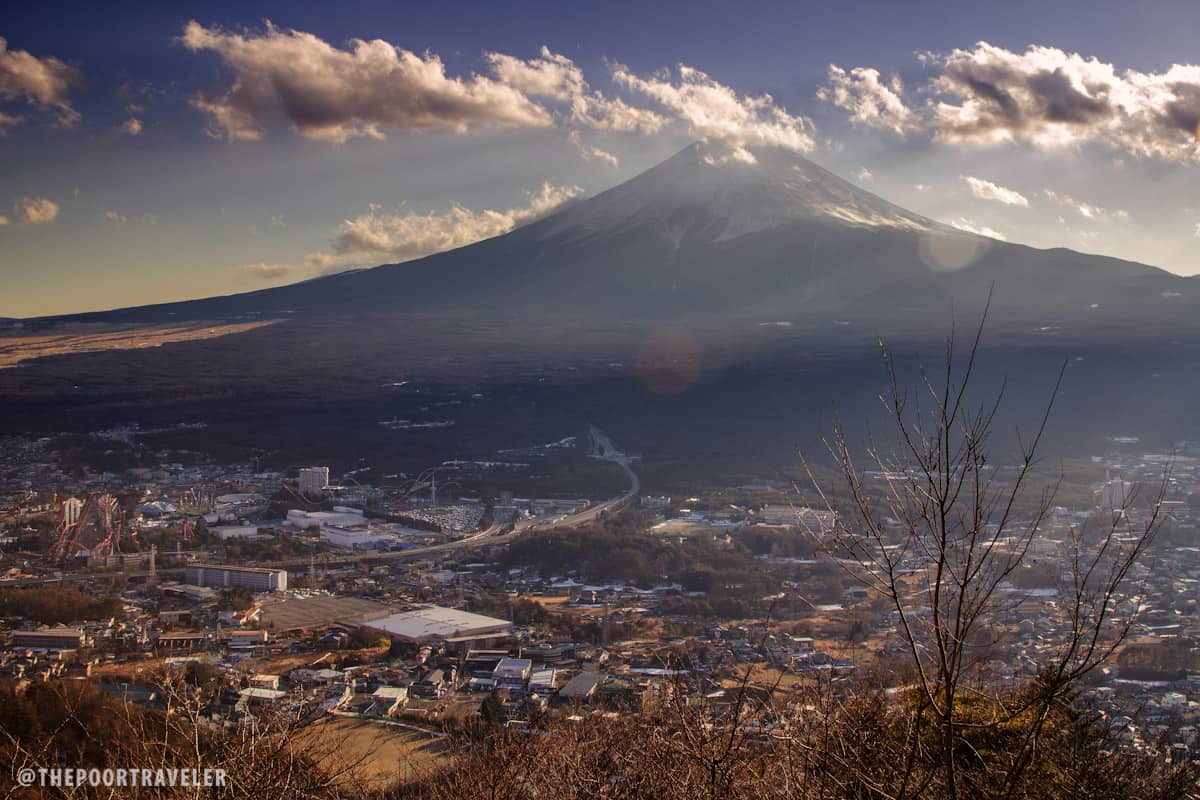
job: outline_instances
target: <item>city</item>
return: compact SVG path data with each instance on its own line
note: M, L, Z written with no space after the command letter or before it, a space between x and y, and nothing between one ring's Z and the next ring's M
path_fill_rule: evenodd
M626 468L634 486L616 498L519 498L504 490L486 498L441 493L462 466L441 464L395 486L331 483L327 466L255 473L251 465L165 464L156 470L66 475L50 441L4 442L0 614L7 633L0 674L13 680L96 680L108 693L156 709L163 695L150 675L205 676L205 717L237 723L268 709L306 715L307 726L331 725L372 741L395 729L386 752L426 766L442 757L438 739L480 714L481 698L492 698L505 727L530 730L557 718L645 709L676 696L720 720L742 683L783 698L855 678L902 689L905 638L894 608L867 585L850 580L827 545L834 518L783 488L756 484L682 498L640 492L633 460L593 426L586 456ZM1200 448L1184 445L1177 453L1143 453L1135 437L1115 437L1108 453L1090 458L1087 473L1098 477L1077 507L1054 506L1038 526L1022 569L1003 582L980 677L1006 685L1031 679L1069 634L1066 567L1072 532L1117 515L1122 530L1142 530L1155 515L1155 535L1115 606L1137 605L1137 618L1109 664L1087 678L1104 721L1127 745L1170 759L1191 758L1200 743L1200 666L1196 646L1200 548L1193 544L1200 511ZM597 533L636 540L644 547L614 568L570 556ZM372 761L361 767L382 785L395 774ZM645 553L673 547L677 557L647 563ZM922 588L923 564L911 559L912 589ZM580 450L581 443L567 436L555 448ZM769 715L755 722L766 732L775 724ZM1164 492L1153 490L1170 468Z

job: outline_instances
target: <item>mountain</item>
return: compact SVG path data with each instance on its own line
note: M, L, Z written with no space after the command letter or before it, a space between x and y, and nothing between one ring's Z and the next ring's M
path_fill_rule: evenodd
M770 321L851 321L906 330L945 312L956 301L974 309L992 291L995 318L1011 325L1087 326L1188 323L1195 315L1195 281L1136 263L1060 249L1040 250L959 231L898 207L787 151L764 149L753 163L716 161L698 144L622 184L503 236L403 264L386 265L246 294L70 317L89 320L213 319L247 315L318 315L373 311L533 317L564 315L599 325L619 319L681 320L702 316L736 325Z
M1020 380L1020 391L1011 392L1014 420L1035 418L1064 361L1070 365L1053 432L1089 454L1115 432L1161 443L1200 436L1192 409L1200 384L1200 284L1146 265L1059 249L1041 250L961 232L896 206L789 152L760 150L755 163L717 161L694 145L629 181L500 237L403 264L385 265L245 294L25 322L28 331L71 323L271 321L241 333L140 349L57 356L0 371L0 435L78 431L134 422L158 429L153 445L231 458L264 453L280 468L303 462L411 473L448 459L494 461L501 450L556 441L595 423L646 459L640 464L649 485L686 487L728 475L736 484L794 463L797 446L817 447L835 405L843 419L868 419L879 410L881 337L901 355L897 363L909 383L918 380L916 355L938 359L951 326L972 327L991 296L982 381L994 389L1006 375ZM377 423L395 418L436 425L386 431ZM84 454L99 446L85 436L76 443ZM116 460L106 439L99 457Z

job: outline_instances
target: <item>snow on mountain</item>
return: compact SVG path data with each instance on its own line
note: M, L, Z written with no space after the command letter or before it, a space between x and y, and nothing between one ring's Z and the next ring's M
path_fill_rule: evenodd
M797 154L776 149L764 149L755 153L757 162L715 161L702 145L696 143L659 165L618 186L561 212L542 228L543 235L611 233L634 227L652 227L677 244L683 237L694 235L710 241L722 241L775 228L794 221L827 218L855 226L884 227L921 232L943 227L933 221L892 204L853 185Z

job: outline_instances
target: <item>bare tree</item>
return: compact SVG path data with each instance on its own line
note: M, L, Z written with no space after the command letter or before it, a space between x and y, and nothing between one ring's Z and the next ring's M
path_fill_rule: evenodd
M201 690L172 675L160 675L150 683L162 706L151 712L131 703L110 698L89 684L48 683L41 697L54 726L37 731L0 728L0 761L9 761L7 774L0 770L0 797L101 797L118 798L148 796L175 798L224 797L319 798L363 798L371 795L371 789L358 773L366 754L346 754L346 737L326 730L312 732L310 714L264 709L228 729L216 726L204 713L207 704ZM221 769L226 776L224 786L108 787L23 788L17 779L21 770L65 767L165 770L194 770Z
M946 341L944 370L935 379L922 368L916 392L903 388L893 355L881 345L889 389L880 397L896 438L886 450L872 437L857 447L839 422L826 444L837 469L833 485L822 485L807 461L808 477L830 515L816 535L825 551L852 576L889 602L915 675L904 762L886 796L897 798L916 797L935 787L943 796L1016 796L1037 751L1052 711L1067 700L1072 686L1111 656L1127 634L1137 603L1123 594L1134 565L1152 538L1158 523L1158 501L1141 520L1118 508L1105 532L1090 539L1073 529L1061 555L1065 586L1057 609L1066 629L1055 651L1045 660L1033 685L1004 697L982 675L979 665L996 643L999 617L1012 593L1004 591L1028 557L1051 510L1062 477L1046 481L1036 473L1038 452L1067 369L1062 365L1031 436L1017 435L1016 461L1005 469L992 461L994 424L1004 396L1004 386L981 402L973 400L986 310L963 357L952 333ZM1001 729L1017 744L1003 757L981 755L972 743L980 731ZM986 765L963 778L963 765Z

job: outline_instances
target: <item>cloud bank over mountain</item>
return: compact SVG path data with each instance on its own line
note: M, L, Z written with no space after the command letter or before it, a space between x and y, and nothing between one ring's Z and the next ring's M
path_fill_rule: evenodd
M981 41L971 49L954 49L949 54L923 53L918 58L932 76L909 92L896 77L885 81L875 68L829 66L828 84L817 93L820 98L847 112L854 123L901 133L922 132L941 142L962 145L983 145L1018 141L1041 149L1097 144L1136 156L1184 162L1200 162L1200 66L1176 64L1162 72L1120 71L1111 63L1052 47L1033 45L1019 53Z

